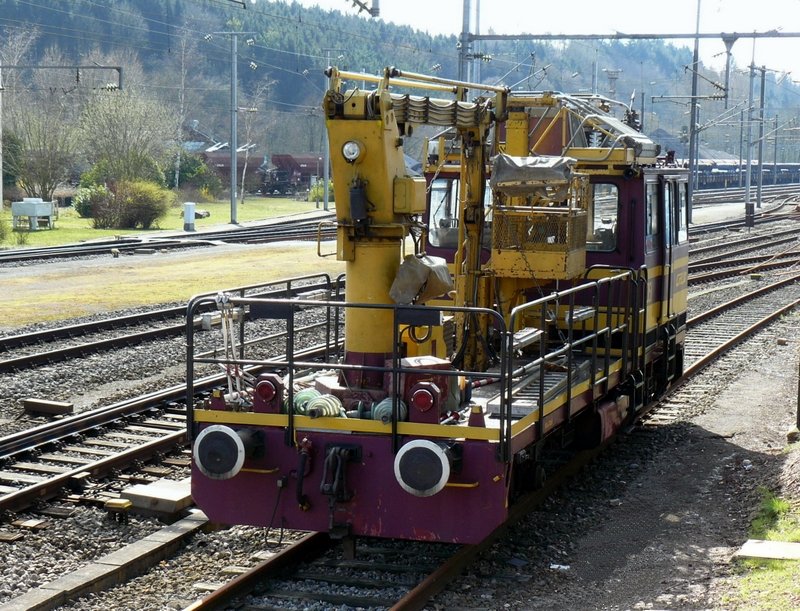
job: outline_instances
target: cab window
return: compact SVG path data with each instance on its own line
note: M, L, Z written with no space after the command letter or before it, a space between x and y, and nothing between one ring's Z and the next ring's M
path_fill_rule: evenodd
M429 241L432 246L444 248L456 248L458 243L459 189L460 180L455 178L437 178L430 183L430 191ZM487 180L484 199L485 216L484 221L483 246L488 249L491 243L492 195Z
M457 247L458 229L458 180L437 178L431 182L430 189L430 208L431 212L429 228L429 240L432 246L448 248L453 248Z
M679 182L676 185L677 191L675 220L675 224L677 235L677 243L681 244L686 242L688 238L687 207L688 198L687 183Z
M656 244L661 242L658 238L658 182L648 182L645 188L645 241L647 250L651 251L656 248Z
M646 184L646 234L649 236L656 236L658 232L658 184L654 182Z
M663 188L664 205L663 212L664 232L666 244L668 246L676 243L676 235L673 226L673 219L674 213L673 200L674 202L673 193L674 183L671 181L664 181Z
M618 233L617 229L619 213L619 190L615 184L607 183L597 183L593 185L592 211L587 234L587 250L599 252L616 250L617 245Z

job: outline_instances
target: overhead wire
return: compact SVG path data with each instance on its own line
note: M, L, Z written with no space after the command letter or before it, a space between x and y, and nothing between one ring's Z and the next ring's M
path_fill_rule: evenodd
M456 60L457 54L434 53L419 46L407 45L395 41L387 42L383 39L370 34L362 34L356 31L331 28L329 23L319 23L302 17L302 12L295 16L286 16L253 5L245 10L268 18L315 28L328 33L339 34L347 38L359 38L381 46L388 47L393 50L402 49L421 54L426 53L436 58L447 57ZM167 30L171 29L198 37L204 37L208 32L154 18L139 12L130 11L91 0L83 0L87 4L129 17L139 18L150 24L161 26ZM324 59L322 55L287 50L260 44L256 41L253 48L271 52L318 60ZM71 15L70 11L53 7L46 3L39 3L33 0L18 0L23 4L40 9ZM211 4L215 7L224 7L230 10L241 10L236 7L232 7L229 1L217 2L210 0L199 0L200 4ZM116 22L91 15L89 17L98 23L110 25L120 25ZM123 27L149 34L151 29L128 24ZM514 62L495 56L493 61L513 65ZM105 44L121 44L117 38L104 39ZM290 70L281 66L270 64L273 69L294 73ZM215 45L221 55L227 53L227 47ZM168 51L170 46L162 46L160 48L150 47L153 51ZM244 57L259 62L259 58ZM303 13L314 9L303 9ZM220 61L226 61L226 58L220 57ZM85 35L76 38L85 39ZM142 47L137 45L137 50Z

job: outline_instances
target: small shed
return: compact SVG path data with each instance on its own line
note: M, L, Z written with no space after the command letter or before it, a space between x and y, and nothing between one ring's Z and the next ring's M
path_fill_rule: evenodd
M24 198L19 202L12 202L12 228L15 230L26 230L35 231L42 228L49 229L54 228L54 223L58 216L57 202L53 201L44 201L40 198Z

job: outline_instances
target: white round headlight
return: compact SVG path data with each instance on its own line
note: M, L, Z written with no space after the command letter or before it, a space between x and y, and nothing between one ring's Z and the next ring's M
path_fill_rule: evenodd
M361 154L361 147L359 143L355 141L347 141L342 148L342 153L347 162L354 163L358 159Z
M405 491L417 497L430 497L443 490L450 477L452 458L447 448L435 442L425 439L414 439L401 447L395 457L394 464L394 472L396 480Z

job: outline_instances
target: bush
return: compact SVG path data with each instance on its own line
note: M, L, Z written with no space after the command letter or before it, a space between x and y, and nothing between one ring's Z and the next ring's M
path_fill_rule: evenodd
M21 247L27 246L29 242L29 236L30 232L26 230L16 230L14 233L14 242L16 246Z
M124 229L133 229L138 228L149 229L161 218L165 216L170 206L175 205L176 199L173 193L151 182L139 181L119 182L114 199L115 204L119 217L117 228Z
M99 185L90 185L90 186L79 188L74 199L74 208L81 218L97 218L103 214L104 210L108 209L114 196L105 186Z
M320 202L324 201L324 183L320 180L309 189L308 200L310 203L315 201ZM329 200L330 202L334 201L333 181L329 181Z
M154 183L144 181L120 182L113 192L104 186L94 185L79 189L75 198L74 207L81 217L92 218L94 229L149 229L166 214L170 206L176 203L175 195Z
M100 159L88 170L80 175L80 186L84 187L103 184L111 185L117 182L128 181L142 181L151 182L161 185L165 184L164 172L153 159L145 156L130 163L135 166L136 171L125 171L124 167L120 168L120 163L114 163L106 159Z
M217 174L197 155L189 155L183 154L181 160L179 175L179 186L181 191L200 194L204 201L212 201L219 198L223 190L222 182ZM174 189L174 170L167 169L166 173L167 181L167 186ZM192 197L189 201L200 201L201 197Z
M9 232L9 227L7 222L4 218L0 218L0 245L7 239Z
M111 179L108 165L103 159L94 164L91 168L80 175L79 186L82 188L88 188L94 186L107 184L106 183Z

